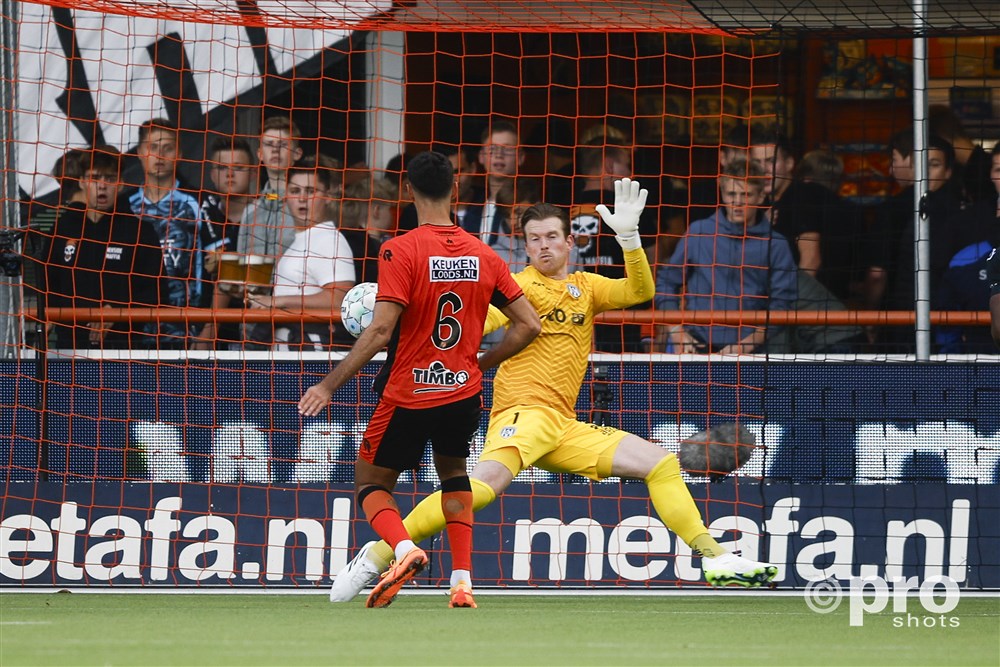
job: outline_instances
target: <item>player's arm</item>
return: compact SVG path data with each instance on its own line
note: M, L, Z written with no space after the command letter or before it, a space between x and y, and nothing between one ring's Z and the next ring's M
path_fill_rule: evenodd
M603 203L595 208L604 221L616 234L616 240L623 249L625 260L626 278L608 285L609 290L602 296L595 291L596 311L632 306L652 299L655 293L655 286L647 257L641 245L641 239L638 233L640 218L646 202L648 192L640 187L639 182L626 178L615 181L615 200L613 214Z
M371 325L364 331L343 360L317 384L309 388L298 403L299 414L306 416L314 416L324 409L330 401L332 394L352 377L380 350L389 342L403 309L403 305L386 301L377 301L374 311Z
M626 277L621 279L614 279L594 280L594 294L595 312L628 307L651 300L655 296L656 288L651 269L645 252L641 248L634 250L626 250L624 254ZM592 278L602 278L596 275Z
M509 320L500 309L490 304L486 319L484 323L484 336L497 330L506 325Z
M538 313L523 294L499 309L508 318L510 323L500 343L486 351L479 359L480 369L485 370L497 365L506 359L518 353L532 341L541 330L541 324Z
M484 325L484 336L493 332L508 324L509 318L497 307L491 304L488 309L487 316ZM518 274L512 274L512 278L519 284L521 284L517 277ZM525 289L524 284L521 289Z

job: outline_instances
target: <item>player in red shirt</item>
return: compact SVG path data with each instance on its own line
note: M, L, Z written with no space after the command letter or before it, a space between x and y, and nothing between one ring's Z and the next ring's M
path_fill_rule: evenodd
M480 424L482 371L521 351L541 330L540 320L503 261L492 249L451 222L450 209L458 188L450 160L442 154L427 151L414 157L408 167L408 178L419 220L418 228L382 244L379 260L379 288L372 322L345 357L322 381L307 390L299 403L299 414L313 417L325 408L334 392L363 367L384 345L389 344L387 359L374 384L381 397L366 430L355 468L356 499L372 527L394 550L397 560L369 595L366 607L381 607L389 605L403 584L427 566L427 555L410 540L391 492L401 471L416 468L430 439L436 467L441 482L442 500L453 564L451 607L476 607L471 592L472 491L466 467L470 443ZM487 311L491 302L512 320L502 341L479 358L478 353Z

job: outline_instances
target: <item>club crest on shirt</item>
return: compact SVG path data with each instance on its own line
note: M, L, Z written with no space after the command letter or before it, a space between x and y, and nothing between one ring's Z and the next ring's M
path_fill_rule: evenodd
M581 297L581 293L578 287L572 284L568 284L567 289L568 293L575 299L579 299Z
M506 426L501 429L499 435L500 437L506 439L511 437L515 435L517 428L516 426Z
M428 368L412 368L414 384L424 386L414 389L414 393L445 392L453 391L465 385L469 379L469 374L466 370L453 371L445 367L441 361L433 361Z

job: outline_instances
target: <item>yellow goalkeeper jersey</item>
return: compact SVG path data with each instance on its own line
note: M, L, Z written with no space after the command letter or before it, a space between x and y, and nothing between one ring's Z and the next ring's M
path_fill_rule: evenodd
M604 311L628 307L652 299L655 289L652 274L643 249L625 252L626 278L612 279L590 272L576 272L561 280L550 279L530 266L513 276L539 315L542 323L541 332L526 348L500 365L493 384L493 412L514 406L544 405L558 410L567 417L576 418L575 405L585 373L592 345L594 316ZM507 319L498 309L491 307L485 325L487 333L506 324Z

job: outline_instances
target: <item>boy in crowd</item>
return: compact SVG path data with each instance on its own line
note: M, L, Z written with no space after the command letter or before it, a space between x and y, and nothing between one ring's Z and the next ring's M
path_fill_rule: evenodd
M337 312L346 293L355 283L354 258L350 246L329 216L329 206L334 187L334 179L331 170L317 168L316 159L308 158L298 162L289 169L285 198L286 206L295 224L295 235L289 247L280 257L275 267L272 295L250 295L247 303L258 308L271 308L294 312L315 308ZM279 346L318 350L326 349L332 342L331 323L282 323L275 328L273 340ZM259 332L270 325L257 325L258 339L262 338Z
M243 255L255 255L267 257L274 262L290 246L297 233L295 223L283 202L286 185L286 175L289 168L302 157L303 151L299 144L300 134L296 125L288 117L270 117L264 123L257 154L261 164L266 171L268 179L257 199L247 206L240 223L237 252Z
M163 265L159 239L154 228L127 212L116 210L120 189L120 154L112 147L99 147L81 157L80 198L83 206L66 208L57 219L46 264L47 302L48 307L72 307L85 308L155 306L160 303L160 279ZM143 323L94 322L84 325L56 324L57 347L62 348L91 349L114 348L139 348L152 341L138 333L144 329Z
M204 219L198 198L182 185L176 173L179 156L178 128L167 119L156 118L142 124L139 129L138 155L144 171L144 184L128 197L131 211L154 230L159 238L166 282L161 304L179 307L206 307L211 303L214 286L204 266L206 253L223 249L225 242L221 227ZM203 340L214 335L209 324L190 324L182 322L165 322L160 325L157 346L161 349L185 349L196 338Z
M787 240L773 229L764 211L765 197L765 170L758 162L737 159L724 166L719 182L722 205L713 216L692 223L667 265L658 272L655 305L658 310L679 311L682 299L687 310L791 310L797 298L797 272ZM764 344L769 334L768 329L760 326L700 325L673 325L668 332L668 351L676 353L717 352L724 354L751 353Z

